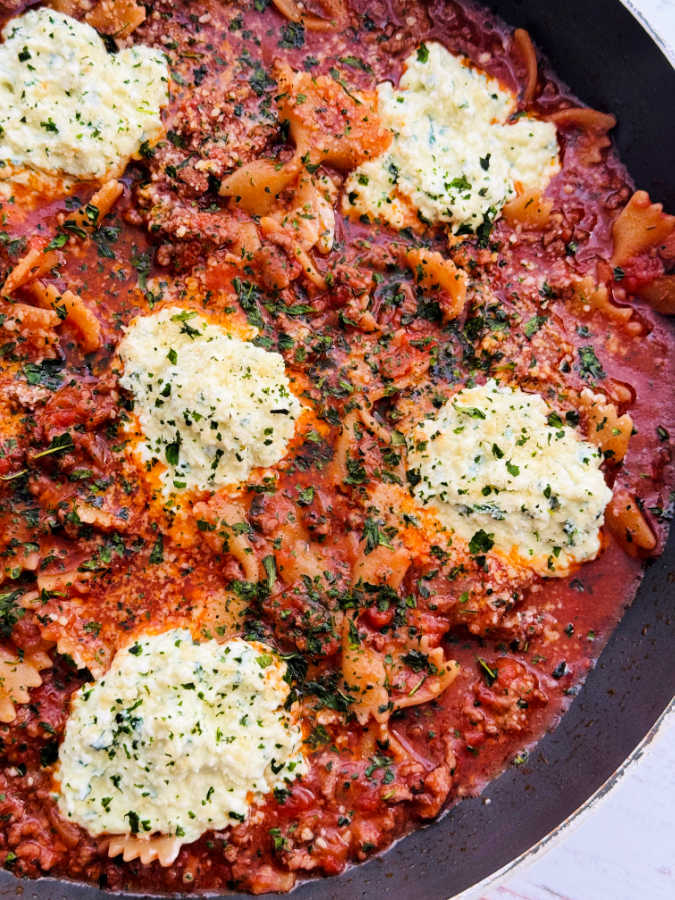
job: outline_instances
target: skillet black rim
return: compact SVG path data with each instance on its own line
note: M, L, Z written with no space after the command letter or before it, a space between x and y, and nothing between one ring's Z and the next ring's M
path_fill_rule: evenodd
M598 790L567 818L530 848L498 870L488 875L479 882L462 891L448 900L478 900L484 890L500 886L505 883L515 871L534 862L536 857L561 842L570 830L585 822L586 818L610 795L615 787L651 749L656 738L665 740L665 733L675 722L675 696L646 735L629 756L601 786Z
M540 742L526 766L509 769L478 798L464 801L442 820L407 837L387 853L336 878L307 882L292 894L298 900L351 900L384 895L390 898L436 900L453 896L501 869L541 841L591 798L644 738L675 694L675 671L670 661L675 634L675 620L670 609L675 592L675 529L663 556L649 564L636 598L612 636L597 665L559 727ZM527 28L549 59L555 72L589 105L616 113L619 123L615 137L621 157L637 184L675 212L675 180L672 169L672 148L675 144L675 120L667 114L675 94L675 72L643 27L618 0L569 0L564 4L542 4L532 0L495 0L486 4L511 24ZM0 897L17 897L17 890L25 900L102 900L113 895L91 887L50 879L20 882L8 872L0 871Z

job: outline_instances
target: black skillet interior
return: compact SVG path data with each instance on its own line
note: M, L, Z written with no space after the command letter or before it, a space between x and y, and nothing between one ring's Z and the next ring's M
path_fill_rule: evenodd
M561 725L540 743L525 766L508 770L477 799L464 801L439 822L408 837L388 853L337 878L304 884L292 896L298 900L348 900L385 896L394 900L445 900L507 864L554 829L597 790L643 738L675 694L675 668L671 665L675 631L672 603L675 596L675 529L663 556L650 564L637 596ZM675 87L675 71L632 15L616 0L569 0L551 3L540 0L497 0L488 4L510 24L527 28L560 77L590 106L614 112L620 122L615 134L620 154L638 186L647 190L670 211L675 213L675 180L674 169L675 121L671 114ZM47 880L21 884L23 900L103 900L110 895L91 888ZM18 882L8 872L0 872L0 897L17 897Z

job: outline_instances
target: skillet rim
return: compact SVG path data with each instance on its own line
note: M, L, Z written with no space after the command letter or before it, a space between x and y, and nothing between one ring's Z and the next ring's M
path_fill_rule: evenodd
M633 771L646 753L657 752L659 748L653 745L665 740L666 730L675 726L675 696L658 718L649 731L626 759L591 796L558 825L529 848L498 870L456 894L447 900L479 900L479 896L487 889L501 886L508 877L536 863L537 854L545 855L551 850L560 845L570 831L585 823L591 814L609 797L613 790L629 772Z
M355 900L371 896L378 889L402 900L414 895L421 900L439 900L450 897L454 900L470 900L474 892L499 880L559 836L581 816L589 814L651 742L669 716L675 715L675 704L671 694L664 703L656 700L656 713L646 712L648 727L610 769L581 801L575 803L557 824L547 828L499 867L461 885L458 892L451 884L439 889L434 871L423 872L424 866L442 869L437 857L405 865L406 855L414 854L413 847L429 836L431 844L440 840L462 816L476 817L487 793L514 793L517 779L509 769L488 785L480 798L466 799L447 815L399 840L384 853L338 876L302 882L292 894L298 900ZM578 718L596 683L610 655L620 653L616 646L627 640L628 619L644 613L649 591L658 590L660 581L674 596L675 571L675 528L671 528L670 538L662 556L649 563L634 594L633 602L615 627L605 648L574 702L554 731L540 740L532 753L538 757L564 743L574 718ZM198 897L224 898L229 897L252 898L246 894L146 894L105 891L91 885L46 877L33 880L16 878L9 871L0 869L0 898L16 897L20 891L23 900L103 900L107 898ZM675 64L675 52L665 43L630 0L595 0L594 9L601 8L623 21L612 23L618 28L628 29L637 43L647 51L654 66L667 71L675 88L675 71L670 70L669 63ZM591 105L598 88L579 88L580 80L565 66L561 65L555 49L563 50L556 34L535 28L534 35L555 72ZM515 26L527 27L528 6L539 7L535 0L485 0L480 5L491 9L499 17ZM641 170L635 159L635 134L627 133L639 127L636 117L620 117L617 138L620 159L631 174ZM664 190L642 174L639 184L661 196ZM675 184L669 184L669 202L663 197L664 202L675 210ZM617 113L621 98L610 101L602 107ZM270 899L283 900L286 894L266 894ZM584 0L565 4L586 9ZM660 624L662 632L675 625L672 621ZM675 691L675 673L669 672L671 686ZM543 769L538 758L532 770ZM405 878L413 874L414 888ZM510 812L505 803L499 815ZM653 611L658 622L658 605ZM675 125L670 126L675 139Z

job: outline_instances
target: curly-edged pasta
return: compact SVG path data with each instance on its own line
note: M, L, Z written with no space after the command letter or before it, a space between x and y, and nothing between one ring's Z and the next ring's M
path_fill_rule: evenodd
M323 255L328 254L333 247L335 232L335 213L331 195L335 191L329 179L325 179L323 185L319 184L315 178L303 175L300 179L292 201L292 209L288 212L280 213L282 224L296 234L303 248L308 251L315 247Z
M239 267L246 267L261 248L261 242L257 227L252 221L248 223L242 223L232 244L227 259L231 262Z
M123 192L124 186L122 182L115 179L109 179L93 194L88 202L65 217L64 226L69 233L77 237L87 236L102 223L103 219L108 215Z
M197 605L195 616L199 626L199 632L204 638L225 641L239 634L244 624L247 608L246 600L234 591L221 589L200 592L200 601Z
M310 539L306 530L300 522L289 523L279 548L275 554L279 575L288 584L294 584L307 579L317 579L322 580L329 566L329 559L320 544Z
M611 114L585 107L568 107L548 115L547 119L552 122L560 129L571 128L577 128L601 134L608 132L616 126L616 118Z
M43 357L53 357L56 352L55 348L58 338L56 329L60 323L57 313L50 309L43 309L24 303L8 303L0 300L0 316L2 316L2 327L11 335L17 335L23 340L29 341Z
M125 520L89 503L82 503L74 506L73 510L79 521L87 525L91 525L103 531L111 531L122 528Z
M333 205L334 186L326 177L320 185L317 179L307 174L301 175L296 179L297 166L292 176L297 182L289 192L288 203L272 211L272 205L262 202L256 208L261 212L270 212L260 218L260 228L264 236L269 238L285 250L288 255L299 267L309 281L318 289L326 288L326 280L318 270L309 254L310 250L315 249L323 255L329 253L333 245L335 230L335 215ZM287 166L295 166L299 162L297 156ZM249 206L248 212L253 212L253 207Z
M631 197L626 205L615 220L612 227L614 249L611 262L613 266L623 266L633 258L646 251L663 243L675 231L675 216L665 214L661 203L652 203L646 191L638 190Z
M535 189L523 189L503 207L502 214L505 219L511 223L521 225L527 228L543 228L548 224L553 207L553 201L549 198L545 197Z
M394 710L400 710L423 704L436 699L451 685L460 673L460 667L455 660L443 661L443 652L440 647L428 654L430 660L435 670L432 674L419 674L415 683L409 692L392 699L391 703Z
M74 327L79 336L79 340L84 352L90 353L98 349L101 343L101 326L95 315L84 303L81 297L69 290L61 292L52 284L46 284L36 279L30 286L30 293L41 308L54 310L60 320L66 321Z
M2 287L3 296L10 297L20 288L32 281L45 275L52 269L60 264L61 256L56 250L46 250L42 247L35 246L29 250L9 273Z
M611 320L619 324L627 324L632 317L634 310L629 306L620 306L614 303L610 299L609 291L606 284L598 283L589 275L572 283L572 302L582 314L591 314L595 311L599 311Z
M37 574L37 587L41 592L56 593L64 592L65 595L71 588L78 590L82 589L90 577L89 573L79 570L80 563L84 557L83 553L80 559L76 556L62 559L55 554L51 557L48 553L42 561Z
M260 220L260 227L264 236L285 249L290 258L295 261L308 280L317 288L322 289L327 285L325 279L317 269L313 261L296 236L284 227L277 219L270 216L263 216Z
M293 254L309 281L318 289L322 289L326 287L326 281L324 277L317 269L313 261L305 249L300 246L296 246L293 251Z
M53 646L58 654L71 660L75 667L80 670L86 669L96 678L105 672L115 649L111 647L107 653L101 651L101 647L91 644L86 639L86 635L78 634L74 630L78 617L74 610L78 604L70 604L68 609L64 610L41 628L41 634L44 641Z
M271 0L279 12L289 20L296 23L302 23L309 31L331 31L337 29L340 25L344 25L346 18L346 9L343 0L324 0L322 6L329 17L325 19L305 11L302 0Z
M406 260L413 271L417 282L426 290L434 291L443 290L451 297L451 303L443 305L444 314L449 319L456 318L461 312L464 306L466 298L466 274L450 260L443 257L439 252L429 251L424 248L414 248L406 253Z
M375 416L362 406L359 406L358 411L359 418L365 427L379 440L385 444L391 444L392 434L390 430L376 419Z
M526 79L522 94L522 100L525 105L529 104L534 98L536 94L538 74L538 67L535 49L529 34L525 29L519 28L514 31L513 38L514 47L524 63L526 71Z
M667 315L675 315L675 275L662 275L651 282L639 288L637 292L639 296L647 302L653 309L662 314Z
M410 566L410 554L407 548L403 546L398 546L392 549L387 547L378 547L369 553L361 552L352 569L352 579L354 583L365 582L373 584L385 583L396 589L400 587Z
M0 646L0 722L5 723L12 722L16 716L15 705L28 703L30 699L30 689L40 686L43 680L39 672L52 665L50 657L43 651L20 655L14 650Z
M179 838L168 836L137 837L132 835L113 835L108 841L107 849L109 857L121 856L126 863L137 859L144 865L149 865L156 861L163 867L170 866L176 859L181 847L181 842Z
M241 567L245 580L253 582L258 580L260 571L258 559L249 538L249 530L244 509L235 500L216 493L208 502L201 502L195 505L194 512L198 522L204 522L204 538L209 545L216 553L227 553L234 557Z
M94 8L86 14L85 21L99 32L118 38L128 37L135 29L146 20L146 8L135 0L98 0Z
M348 469L347 465L349 453L354 441L355 430L359 416L359 411L351 411L345 418L340 427L340 433L335 444L329 472L332 480L335 485L343 484L348 476Z
M651 553L655 548L657 543L655 535L645 518L634 496L622 488L617 488L605 512L605 522L608 529L627 553L634 556L643 553Z
M588 439L601 448L606 459L614 463L618 463L622 461L628 449L629 442L633 431L633 423L630 415L626 413L620 416L615 405L607 400L603 394L595 394L587 388L580 393L579 402L586 415Z
M351 708L361 724L366 724L370 718L380 723L385 722L390 716L389 697L386 685L387 675L382 654L361 641L358 635L358 626L351 617L345 617L343 624L342 653L342 675L345 691L355 698Z
M290 132L299 153L305 162L313 165L330 164L343 171L354 168L366 160L375 157L387 147L391 140L391 134L380 126L373 95L346 90L343 83L329 76L300 72L293 73L287 66L280 66L277 73L279 88L279 114L290 123Z
M300 157L296 154L292 159L285 163L262 159L254 160L240 167L222 181L219 191L222 196L231 197L234 204L254 215L266 215L279 203L279 194L289 186L297 177L301 168Z

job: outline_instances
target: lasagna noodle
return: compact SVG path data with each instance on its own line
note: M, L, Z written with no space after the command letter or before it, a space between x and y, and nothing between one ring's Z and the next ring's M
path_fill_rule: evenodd
M42 684L42 678L40 672L52 665L50 657L44 652L40 651L25 655L20 655L15 651L5 647L0 647L0 723L11 723L16 717L16 705L28 703L30 699L30 689L38 687Z
M614 248L611 264L618 267L624 265L640 254L664 242L675 231L675 216L664 214L662 203L652 203L647 192L639 190L634 193L615 221L612 229Z
M346 24L347 14L344 0L323 0L322 5L326 13L327 18L323 18L305 11L303 0L272 0L273 4L280 13L290 21L304 25L309 31L332 31Z
M101 343L101 329L99 321L93 313L85 304L80 296L69 290L61 292L52 284L46 284L36 279L30 286L30 292L40 307L56 311L62 321L66 321L74 327L78 335L79 341L85 353L90 353L98 349Z
M108 840L108 856L112 858L121 855L125 863L138 859L142 864L147 866L156 861L163 867L170 866L176 859L181 847L181 842L179 838L167 836L139 837L131 835L115 835Z
M526 106L533 100L536 94L538 73L538 67L535 49L529 34L525 29L519 28L514 31L513 40L514 47L524 63L526 72L526 79L522 94L522 101Z
M167 54L172 78L164 141L147 145L124 178L82 183L66 202L46 196L6 205L0 240L2 275L0 368L11 426L0 449L8 623L15 585L37 587L21 599L15 640L37 640L41 652L21 656L9 640L0 652L0 715L13 747L53 712L73 730L72 685L109 680L115 655L173 629L210 646L204 665L143 696L140 714L131 700L110 719L114 745L127 727L138 738L153 700L160 721L179 692L184 710L214 686L208 669L227 645L260 637L251 669L256 684L279 655L287 667L271 698L298 724L296 748L308 765L288 772L257 795L213 824L211 782L164 780L181 795L155 812L170 815L184 799L188 830L196 813L205 829L186 838L182 823L146 825L130 789L113 826L95 829L116 786L97 788L89 773L73 791L75 804L93 796L90 822L63 819L50 798L36 800L25 785L50 776L31 744L25 752L26 778L11 779L7 802L28 811L11 823L15 873L79 877L106 865L133 890L171 890L181 878L196 890L287 890L304 874L334 873L386 845L469 790L471 774L510 758L545 725L587 671L623 598L608 589L580 592L570 579L615 585L636 572L635 558L656 554L662 540L660 471L636 485L648 455L665 460L669 422L648 433L645 383L662 401L663 336L650 313L629 303L635 294L663 311L675 309L673 274L658 275L672 260L673 221L645 192L631 194L608 146L614 116L574 104L542 67L528 32L491 30L467 8L476 40L458 65L508 94L508 117L491 119L520 136L525 157L537 142L528 122L551 136L551 159L562 137L559 181L515 179L507 202L470 226L434 229L400 188L395 164L381 174L401 217L388 225L336 214L397 139L383 124L374 88L404 60L424 78L442 47L460 47L452 25L443 44L419 43L430 18L424 3L409 3L397 25L385 10L371 11L374 31L341 0L277 0L262 14L250 4L167 5L161 19L136 0L54 0L52 5L112 36L123 48L146 39ZM206 430L199 429L223 397L212 329L282 360L265 391L287 379L304 417L276 457L265 457L291 404L272 402L267 420L234 448L227 475L249 454L257 462L228 481L162 486L186 450L186 428L218 450L238 400L263 386L252 365ZM537 562L498 540L509 520L534 521L526 502L534 443L545 463L534 480L545 526L568 499L550 478L564 468L556 451L572 434L593 464L604 505L593 521L593 569L556 544ZM463 391L484 391L492 376L504 380L499 390L541 395L543 420L526 432L512 403L498 432L480 439L487 474L474 492L445 474L434 502L422 506L416 458L438 447L439 467L457 458L478 469L479 452L462 441L490 417L480 396L445 427L442 412ZM459 159L445 180L462 193L499 168L489 149ZM160 326L137 341L139 372L149 390L132 390L121 335L150 320ZM141 416L158 413L164 429L149 457L138 454ZM244 709L214 736L232 759ZM166 361L193 359L205 338L189 391ZM440 494L458 487L454 510L468 531L439 516ZM93 749L107 766L106 739L85 741L72 767ZM160 676L177 663L177 644L169 641L157 665ZM561 525L573 532L585 496L578 495ZM580 620L598 635L593 646L568 626ZM68 432L74 448L53 454L49 442ZM433 120L444 86L431 84L428 113ZM464 144L481 128L449 129ZM140 758L135 785L153 769ZM63 658L52 676L46 649ZM462 763L480 748L479 769ZM518 484L497 481L505 469Z
M62 257L56 250L46 250L42 247L35 246L29 250L9 273L2 287L3 295L10 297L20 288L34 280L42 277L54 268L60 264Z

